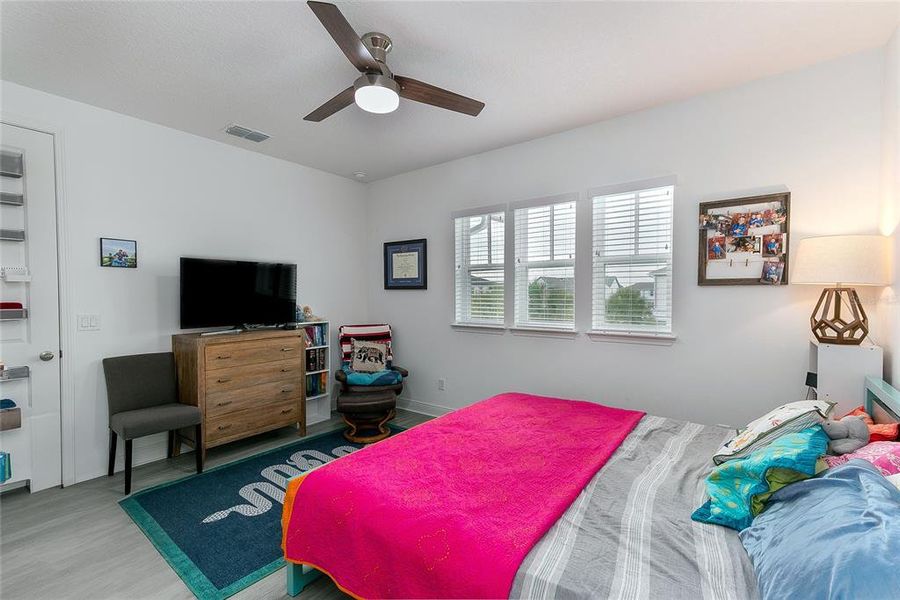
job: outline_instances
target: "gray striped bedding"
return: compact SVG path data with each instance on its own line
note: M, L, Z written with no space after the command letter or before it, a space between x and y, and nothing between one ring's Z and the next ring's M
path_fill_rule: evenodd
M720 427L705 426L647 415L557 522L525 558L516 575L510 597L544 599L597 598L667 600L679 598L713 600L758 599L754 571L736 533L719 526L696 523L689 518L693 510L705 501L704 479L712 467L711 456L733 432Z

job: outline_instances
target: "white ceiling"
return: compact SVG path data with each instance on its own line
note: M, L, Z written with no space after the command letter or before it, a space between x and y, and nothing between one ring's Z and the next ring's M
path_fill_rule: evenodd
M373 30L389 34L395 43L388 62L393 71L482 100L488 105L477 119L404 100L393 115L369 115L353 105L320 123L304 122L301 117L351 83L357 74L304 2L5 2L0 3L3 79L342 175L365 171L369 181L572 128L625 113L782 72L885 43L900 20L900 3L718 3L366 2L338 3L358 34ZM273 135L269 141L257 144L223 134L223 128L232 121Z

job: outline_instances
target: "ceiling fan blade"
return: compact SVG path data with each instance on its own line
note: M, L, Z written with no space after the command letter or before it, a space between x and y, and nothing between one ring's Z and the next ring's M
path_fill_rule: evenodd
M311 0L307 3L339 47L355 67L362 72L369 71L382 72L381 66L374 58L338 8L333 4Z
M400 87L400 96L407 99L454 111L473 116L477 116L484 107L484 103L408 77L395 76L394 80Z
M352 85L304 117L304 120L316 122L321 121L348 106L354 102L354 95L355 91Z

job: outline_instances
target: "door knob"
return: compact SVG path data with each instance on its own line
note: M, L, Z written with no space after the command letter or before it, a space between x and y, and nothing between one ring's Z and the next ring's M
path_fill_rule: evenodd
M52 361L55 356L54 352L50 351L42 351L39 356L40 360L45 361Z

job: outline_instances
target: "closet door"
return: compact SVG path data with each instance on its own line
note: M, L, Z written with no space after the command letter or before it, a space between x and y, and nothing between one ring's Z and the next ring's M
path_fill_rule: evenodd
M16 416L8 411L1 415L0 450L10 453L12 476L3 487L27 481L32 492L61 484L60 351L54 139L51 135L2 123L0 127L0 150L2 154L0 216L0 266L4 270L0 286L0 301L4 302L0 322L0 357L6 365L0 381L0 397L10 399L17 405L21 424L15 428Z

